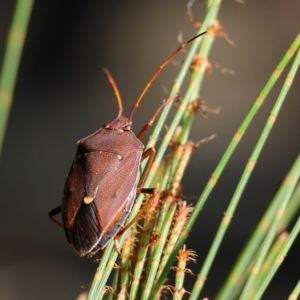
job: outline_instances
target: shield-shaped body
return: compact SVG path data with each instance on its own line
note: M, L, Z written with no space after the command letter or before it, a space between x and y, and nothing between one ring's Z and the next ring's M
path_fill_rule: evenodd
M124 117L119 117L110 124L78 142L78 149L65 184L62 207L62 215L65 232L69 242L80 255L91 254L104 247L109 240L115 235L124 222L128 214L132 207L136 194L136 189L139 167L143 151L143 145L130 130L126 130L126 126L127 119Z

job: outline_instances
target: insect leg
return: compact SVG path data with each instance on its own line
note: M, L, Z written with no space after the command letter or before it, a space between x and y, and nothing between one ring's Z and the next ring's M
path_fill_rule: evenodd
M131 221L127 224L121 229L118 232L115 238L116 239L119 237L126 231L139 219L142 214L148 207L150 205L153 203L157 202L158 199L156 198L160 196L160 192L156 191L155 190L153 194L151 197L143 206Z
M49 216L52 221L58 225L63 228L63 224L58 220L54 217L56 215L60 213L61 213L62 209L62 207L60 206L55 208L49 212Z
M168 100L163 100L163 102L158 108L155 112L151 119L147 123L142 129L136 136L140 141L144 135L152 126L157 117L163 108L170 102L175 98L178 96L172 96L167 99Z
M148 148L142 155L142 160L143 160L148 157L149 157L146 167L138 185L137 189L137 193L153 194L152 195L151 199L153 197L155 200L157 196L158 198L160 194L155 188L143 188L143 185L146 178L149 172L154 160L156 152L154 148ZM131 227L140 217L142 214L146 209L152 202L150 199L139 211L136 215L126 226L119 230L115 238L115 240ZM119 252L117 244L115 244L115 245L117 252Z
M153 194L153 197L159 197L159 192L154 188L143 188L143 185L146 178L153 163L155 156L156 152L154 148L148 148L142 155L142 160L148 157L149 157L146 167L138 185L137 189L137 193L140 193ZM146 209L148 205L152 203L152 201L147 201L147 203L142 207L134 218L123 228L118 232L117 237L121 235L137 221L141 215Z
M148 174L153 163L155 157L156 151L154 148L148 148L142 155L142 160L143 160L148 157L149 157L149 159L147 163L144 171L142 175L139 183L137 189L142 189L143 185Z

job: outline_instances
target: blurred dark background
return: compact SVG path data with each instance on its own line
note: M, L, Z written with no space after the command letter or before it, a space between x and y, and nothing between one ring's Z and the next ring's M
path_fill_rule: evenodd
M117 116L117 106L109 85L101 72L96 71L96 66L104 66L110 69L119 87L127 114L131 106L154 71L178 46L177 37L181 31L185 40L195 35L195 31L187 16L186 1L44 1L35 2L24 50L12 108L7 129L0 170L0 279L1 299L75 299L82 290L81 286L91 282L96 266L91 259L81 258L68 246L63 231L47 219L48 211L60 204L64 182L76 150L76 141L93 132ZM216 70L205 80L202 95L208 106L214 108L222 106L221 114L196 118L191 138L196 141L217 133L215 140L203 145L195 152L183 182L184 193L192 204L199 195L242 119L299 30L300 20L299 16L300 4L299 0L247 1L243 4L227 0L222 4L219 19L236 47L231 46L223 37L216 40L210 57L211 61L236 71L234 76ZM300 77L298 75L241 201L220 252L208 278L207 284L202 295L213 299L236 257L271 199L278 185L291 166L299 151L300 145L299 91ZM196 274L199 269L251 151L279 90L279 83L265 103L225 171L217 187L203 210L187 244L198 253L198 264L189 266ZM181 54L163 71L149 91L134 118L135 133L143 126L166 95L162 87L170 88L178 71L178 65L185 57ZM263 299L286 299L299 278L299 252L300 244L298 239ZM14 7L14 1L1 0L0 5L0 57L3 57L4 43ZM196 1L193 8L194 15L201 20L205 11L205 1ZM184 284L189 290L195 277L187 275L191 282Z

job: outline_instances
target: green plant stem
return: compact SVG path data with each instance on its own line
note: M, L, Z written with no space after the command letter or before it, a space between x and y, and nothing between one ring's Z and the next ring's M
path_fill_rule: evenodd
M274 243L267 254L266 258L262 265L261 269L258 275L257 279L253 288L254 294L260 289L260 287L268 275L271 271L272 266L273 266L277 259L279 254L282 250L287 241L289 236L289 232L282 232L276 239ZM251 270L251 266L249 266L247 274L248 275ZM259 252L257 252L257 257L254 258L254 262L258 258Z
M162 272L167 262L180 235L184 229L186 223L187 217L192 209L191 207L187 207L183 201L177 210L177 214L173 221L173 226L169 234L168 242L163 251L163 255L160 261L159 268L156 274L156 280L158 279ZM191 157L192 153L194 149L194 143L187 143L187 144L179 146L183 152L180 166L177 171L175 175L175 179L173 182L173 186L178 186L176 185L180 183L184 173L184 171ZM178 199L174 198L173 201L178 202Z
M253 105L250 109L246 117L238 129L233 139L230 143L220 161L204 189L198 201L186 226L186 234L182 234L174 249L174 253L177 253L187 238L188 234L198 217L208 197L212 191L224 169L227 163L243 136L246 130L256 114L263 103L266 97L277 80L285 67L290 60L293 55L298 48L300 43L300 33L299 33L289 49L280 62L256 100ZM167 263L163 273L157 283L156 289L160 289L159 288L167 274L168 270L171 266L174 260L174 257L171 257Z
M99 265L96 272L94 279L94 280L88 294L87 300L100 299L102 299L101 294L101 292L104 288L109 275L108 273L108 276L106 271L108 263L110 259L110 255L113 249L114 243L113 241L110 241L106 247L106 249L104 252Z
M227 281L218 295L215 299L229 300L238 298L250 271L249 268L252 265L251 262L252 259L257 260L257 255L259 252L259 247L261 246L263 239L266 235L269 230L283 198L286 197L287 192L290 188L289 179L285 179L270 204L267 210L258 225L240 256L237 260L236 264L230 274ZM290 176L288 173L287 178Z
M294 77L299 65L298 56L297 56L289 74L285 82L277 100L272 110L264 128L252 153L247 164L236 189L225 214L223 218L220 226L213 241L212 245L209 251L202 268L199 274L191 294L190 299L198 299L199 295L201 291L217 252L228 228L234 213L239 202L242 194L251 175L254 169L260 154L272 129L276 119L288 92Z
M282 263L292 245L296 239L300 232L300 217L299 217L296 224L295 225L289 236L289 237L282 250L281 253L278 254L277 258L270 271L263 282L262 283L260 288L254 298L251 298L255 300L261 299L261 297L266 289L271 280ZM299 164L298 167L299 169Z
M131 280L130 276L129 276L131 268L131 263L130 256L132 252L132 239L131 237L132 231L126 237L124 244L123 244L121 256L119 260L121 261L120 266L120 272L119 285L117 288L118 293L116 299L126 299L126 294L128 287L129 284ZM127 231L131 231L132 230L130 229Z
M28 25L34 1L32 0L18 0L16 4L10 29L7 40L3 63L0 78L0 158L1 155L4 139L6 129L11 105L12 105L13 95L15 85L19 67L21 56L25 41Z
M187 103L183 101L174 118L170 126L166 135L163 140L161 145L158 151L154 162L153 167L150 171L147 179L145 182L145 186L151 181L157 169L161 162L166 150L175 131L182 117L186 110ZM180 88L187 73L193 58L199 48L200 42L203 41L203 42L208 38L206 34L201 40L196 39L192 44L176 79L170 94L170 96L175 96L179 94ZM154 146L166 121L167 116L171 107L169 103L162 112L160 116L154 129L149 142L146 147L147 148ZM215 19L220 7L220 1L215 1L211 6L208 11L206 16L198 32L199 33L204 32L212 24Z
M289 300L297 300L299 298L300 292L300 280L299 280L296 285L294 289L290 295L288 299Z
M174 289L174 293L173 300L181 300L185 292L185 290L183 287L184 280L185 276L186 266L186 260L179 257L178 258L178 262L176 270L175 284ZM184 249L182 249L182 251L187 251ZM180 254L179 255L180 257Z
M170 194L168 197L167 195L167 200L169 203L169 205L165 220L164 221L164 227L163 225L162 230L160 233L159 239L154 251L153 258L150 265L151 265L145 286L142 293L141 300L145 300L149 299L150 294L152 291L153 282L154 282L157 270L159 267L160 259L164 248L167 241L168 234L172 223L173 218L176 208L176 204L173 198Z
M263 293L267 285L270 281L274 274L274 268L270 271L263 284L261 285L259 289L254 295L252 287L254 285L259 273L259 272L271 245L276 235L278 225L288 203L299 179L300 175L300 154L299 154L289 174L285 180L288 182L289 187L286 191L285 195L283 195L281 203L279 207L271 225L267 233L266 237L261 246L261 250L259 252L259 256L256 261L253 267L240 299L259 299ZM282 257L286 255L287 252L299 231L300 219L298 221L289 237L287 242L284 247L282 251L284 255L279 255L279 259L276 264L277 268L279 267L278 264L282 262Z
M151 205L147 212L147 214L145 217L144 228L142 232L141 237L137 240L140 240L140 246L138 250L137 256L137 260L133 272L131 287L130 288L129 299L132 300L136 299L137 297L138 290L141 284L142 277L142 273L146 268L145 264L147 260L147 252L151 244L151 233L154 227L155 223L155 218L156 214L159 204L159 198L160 194L158 193L153 195L151 201ZM149 260L153 260L150 257Z
M251 122L266 98L272 88L281 74L283 70L300 45L300 32L295 40L282 59L272 74L270 78L250 109L246 117L238 129L235 135L226 150L219 163L208 182L197 202L196 206L187 224L188 230L191 229L198 217L206 201L212 190L215 186L226 165L237 146L241 140ZM180 249L179 245L184 243L183 237L178 243L178 248Z
M116 269L113 276L112 283L112 288L114 291L117 290L118 286L119 273L119 269ZM113 300L114 296L113 298L114 294L113 293L109 293L107 299L108 300Z
M281 107L286 96L292 84L295 75L299 67L300 61L300 49L298 52L283 86L274 107L271 112L267 123L259 140L261 139L265 140L271 129L273 125ZM260 256L257 261L255 267L258 271L260 268L262 263L273 240L276 233L277 227L280 221L280 218L276 218L269 230L267 237L264 243L264 250L260 254ZM257 272L252 272L241 295L241 299L248 299L248 294L256 278ZM283 212L288 204L288 199L289 199L293 191L290 191L290 196L286 198L284 202L281 204ZM261 148L259 141L258 143L255 152L260 152ZM257 155L255 153L254 159L251 161L255 163L257 159Z
M197 86L195 90L195 83L201 84L200 83L203 77L205 65L202 65L199 71L195 73L194 77L191 79L191 83L183 100L171 124L167 134L163 140L160 148L157 154L157 160L156 164L159 165L163 154L173 135L180 121L186 112L186 108L188 104L187 101L193 100ZM187 236L186 232L181 235L180 242L180 247L178 243L176 245L176 249L174 250L161 275L156 282L154 290L151 294L149 299L153 300L155 296L167 275L170 268L175 259L176 255L180 249L183 244L183 240L185 240ZM212 25L216 19L219 9L220 9L221 1L212 1L208 8L206 17L199 31L200 32ZM209 50L211 46L213 39L209 36L204 36L200 54L204 59L207 59ZM176 87L176 81L175 84ZM181 237L184 236L184 238Z
M286 229L288 225L295 216L299 210L300 206L300 184L299 182L290 201L286 210L285 214L282 216L281 221L278 227L278 232L281 232Z

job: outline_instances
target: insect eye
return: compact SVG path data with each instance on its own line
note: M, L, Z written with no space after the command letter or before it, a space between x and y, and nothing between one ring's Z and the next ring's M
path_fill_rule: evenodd
M129 125L124 126L123 130L129 131L130 129L131 131L131 125L127 124Z

